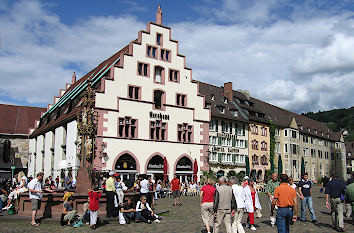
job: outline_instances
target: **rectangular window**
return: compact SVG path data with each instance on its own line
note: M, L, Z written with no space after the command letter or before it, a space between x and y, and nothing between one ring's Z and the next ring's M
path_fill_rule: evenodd
M160 56L161 60L166 61L170 61L170 51L163 49L161 49L161 58Z
M140 88L138 87L129 85L128 88L128 98L132 99L136 99L136 100L140 99Z
M163 71L164 71L162 67L155 67L155 74L154 79L155 83L164 83L163 80L164 75Z
M156 60L157 56L157 48L153 46L148 45L147 48L147 56L151 58L155 58Z
M292 130L291 132L292 134L292 138L296 138L295 139L297 138L297 134L296 131Z
M179 106L184 106L185 108L187 99L186 95L181 94L177 94L176 97L176 105Z
M178 124L177 127L177 139L179 142L190 143L188 142L193 142L193 126L186 124L188 123L184 123L182 124Z
M159 141L163 141L167 140L167 132L166 134L167 128L167 123L163 122L156 120L158 121L150 121L150 139L153 140Z
M148 77L149 75L148 69L149 71L149 65L144 63L140 63L139 61L138 66L138 75L144 76Z
M161 45L162 45L162 34L157 33L156 40L156 44Z
M218 121L216 120L211 120L210 123L209 127L210 131L217 131L217 129Z
M169 73L169 81L172 82L179 82L179 71L175 70L171 70L170 68Z
M130 117L125 117L123 118L119 118L118 121L118 136L124 138L137 138L137 120Z
M209 152L209 161L213 161L213 162L217 161L217 153L215 152Z

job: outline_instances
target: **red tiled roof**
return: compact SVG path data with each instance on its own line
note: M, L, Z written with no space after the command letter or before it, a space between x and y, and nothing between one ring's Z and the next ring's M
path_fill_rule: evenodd
M41 116L41 113L47 110L44 108L33 107L23 106L18 106L12 105L0 104L0 133L13 134L22 134L29 135L29 129L35 127L35 120L39 120Z

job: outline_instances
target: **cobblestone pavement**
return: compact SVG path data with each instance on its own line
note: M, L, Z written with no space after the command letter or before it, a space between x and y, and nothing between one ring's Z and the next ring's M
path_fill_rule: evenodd
M174 232L199 233L203 229L202 222L200 215L199 197L182 197L181 201L183 205L180 207L172 207L172 199L159 199L155 212L163 212L164 219L159 223L148 224L142 223L133 223L122 226L115 220L104 226L102 226L94 231L87 226L76 229L71 227L61 227L58 221L52 221L46 220L37 228L31 227L28 220L7 219L0 217L0 232L87 232L141 232L148 233L152 232L167 233ZM291 226L290 231L299 233L316 232L324 233L325 232L336 232L330 228L331 226L331 218L329 212L326 208L324 195L320 193L318 187L314 187L313 194L315 212L319 223L316 225L309 222L304 223L298 222ZM258 232L262 232L273 233L277 232L276 227L272 228L269 224L269 216L268 218L269 208L267 198L263 192L259 194L263 209L262 210L263 217L254 221ZM346 232L354 232L354 227L350 222L351 218L345 218L345 228ZM223 226L220 232L226 232ZM307 217L310 218L309 212L307 210ZM253 232L248 229L245 229L246 232ZM244 223L246 220L246 216L244 216Z

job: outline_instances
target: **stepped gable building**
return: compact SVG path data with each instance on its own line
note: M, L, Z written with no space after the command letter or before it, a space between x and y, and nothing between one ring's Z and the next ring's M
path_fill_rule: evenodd
M79 162L77 155L78 140L77 121L77 107L80 102L80 96L87 86L87 80L91 78L93 87L96 92L95 109L98 113L95 158L92 167L97 170L118 172L124 180L134 175L143 173L153 176L157 179L163 179L164 158L167 162L167 173L170 181L176 173L181 180L192 179L193 172L197 172L194 168L198 168L198 174L202 171L209 171L209 165L207 156L209 133L210 110L204 106L204 97L199 94L197 82L192 79L192 70L185 66L185 57L178 52L178 42L171 38L171 28L162 25L162 12L160 7L156 14L156 23L148 22L146 31L139 31L137 39L132 42L77 81L74 76L72 84L67 84L66 89L60 91L60 96L55 97L53 105L49 106L46 113L42 116L38 125L31 135L31 145L30 150L31 160L29 174L32 175L43 170L46 176L52 175L64 177L68 170L78 171Z
M275 162L276 170L279 174L283 172L291 176L296 180L299 180L303 171L308 172L311 179L317 179L324 176L329 177L332 172L342 178L346 177L345 160L345 150L343 137L340 132L332 132L325 124L275 106L257 99L252 98L257 106L265 113L268 120L273 122L276 125L275 138L276 143L275 148Z
M345 142L346 150L346 160L347 174L350 174L354 172L354 142L347 142L346 144Z
M1 154L0 163L0 177L5 178L11 178L11 166L15 166L14 175L20 171L26 171L27 169L28 158L29 138L29 128L34 127L35 120L40 118L42 112L46 110L45 108L32 107L24 106L17 106L4 104L0 104L0 156ZM9 147L9 152L6 156L6 151L5 147L8 142L10 142Z

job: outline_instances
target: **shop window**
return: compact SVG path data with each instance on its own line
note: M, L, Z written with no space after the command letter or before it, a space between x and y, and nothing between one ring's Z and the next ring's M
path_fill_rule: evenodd
M153 46L149 45L147 47L147 56L151 58L155 58L156 60L157 56L157 48Z
M132 99L136 99L136 100L140 99L140 87L134 86L129 85L128 88L128 98Z
M137 120L130 117L125 117L123 118L119 118L118 127L118 135L119 137L130 138L137 138Z
M179 106L184 106L184 108L187 104L186 103L187 99L186 95L181 94L177 94L176 97L176 104Z
M179 142L190 143L188 142L193 142L193 126L186 124L188 123L184 123L182 124L178 124L177 129L177 139Z
M158 121L150 121L150 139L159 141L163 141L167 140L167 123L163 122L156 120Z
M144 76L148 77L149 75L149 65L144 63L139 62L138 65L138 75L143 76Z
M169 63L170 59L170 52L169 50L161 49L161 55L160 59L164 61L168 61Z
M164 97L164 92L163 92L159 90L155 90L154 93L154 108L157 109L162 109L163 105L162 107L163 103Z
M154 82L157 83L164 83L164 69L161 67L157 66L155 67L155 71Z
M169 81L172 82L179 82L179 71L173 70L169 70Z

